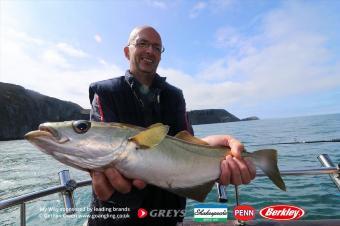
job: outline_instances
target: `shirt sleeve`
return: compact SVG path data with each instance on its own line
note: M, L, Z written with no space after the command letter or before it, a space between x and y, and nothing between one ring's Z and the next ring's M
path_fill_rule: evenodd
M107 103L104 98L99 95L100 94L94 93L91 103L90 119L91 121L108 122L117 122L117 118L113 110L114 106L111 105Z
M95 93L93 99L92 99L90 115L90 120L92 121L96 121L103 122L104 120L103 110L101 104L98 94Z

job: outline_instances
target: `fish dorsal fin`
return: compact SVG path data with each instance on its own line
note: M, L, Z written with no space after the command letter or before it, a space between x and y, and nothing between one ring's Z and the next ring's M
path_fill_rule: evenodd
M204 184L195 186L194 187L184 188L176 188L172 189L172 188L167 189L167 190L180 196L192 199L196 201L203 202L211 190L215 183L215 181L211 181Z
M151 148L157 145L164 139L168 132L170 126L164 125L161 123L156 123L147 128L136 135L128 139L131 141L135 142L139 147L139 148L144 149Z
M184 130L180 132L175 135L176 138L189 142L194 144L203 145L209 145L208 143L196 137L191 135L188 131Z
M155 127L164 126L162 123L157 123L153 124L146 128L149 129Z

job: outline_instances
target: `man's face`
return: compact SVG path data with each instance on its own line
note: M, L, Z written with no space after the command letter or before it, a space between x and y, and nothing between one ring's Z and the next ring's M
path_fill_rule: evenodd
M152 75L155 74L159 63L161 59L161 55L162 45L160 37L153 29L145 28L147 29L140 30L137 34L134 40L131 40L128 47L127 46L126 53L128 58L130 62L130 70L132 74L136 74L143 75L148 74Z

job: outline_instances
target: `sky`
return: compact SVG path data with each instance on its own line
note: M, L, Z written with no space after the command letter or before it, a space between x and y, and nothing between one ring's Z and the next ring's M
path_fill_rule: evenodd
M210 0L205 1L183 0L162 1L158 0L45 0L0 0L0 81L19 85L59 99L75 102L85 108L90 108L88 96L88 86L93 82L123 75L128 68L128 62L122 53L130 32L135 26L150 25L156 28L161 35L165 49L157 72L162 76L167 77L167 81L183 90L188 110L215 108L223 108L240 118L255 116L262 118L275 118L322 114L340 113L340 13L340 1L332 0L293 1L237 0Z

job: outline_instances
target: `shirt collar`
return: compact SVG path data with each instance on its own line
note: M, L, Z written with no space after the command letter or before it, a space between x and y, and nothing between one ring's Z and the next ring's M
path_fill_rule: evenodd
M163 89L165 85L166 77L162 77L160 76L156 73L153 81L151 86L150 87L151 89L160 88L158 89ZM136 84L141 85L138 80L134 78L134 77L130 72L128 69L125 74L125 80L131 85L135 83L138 83Z

